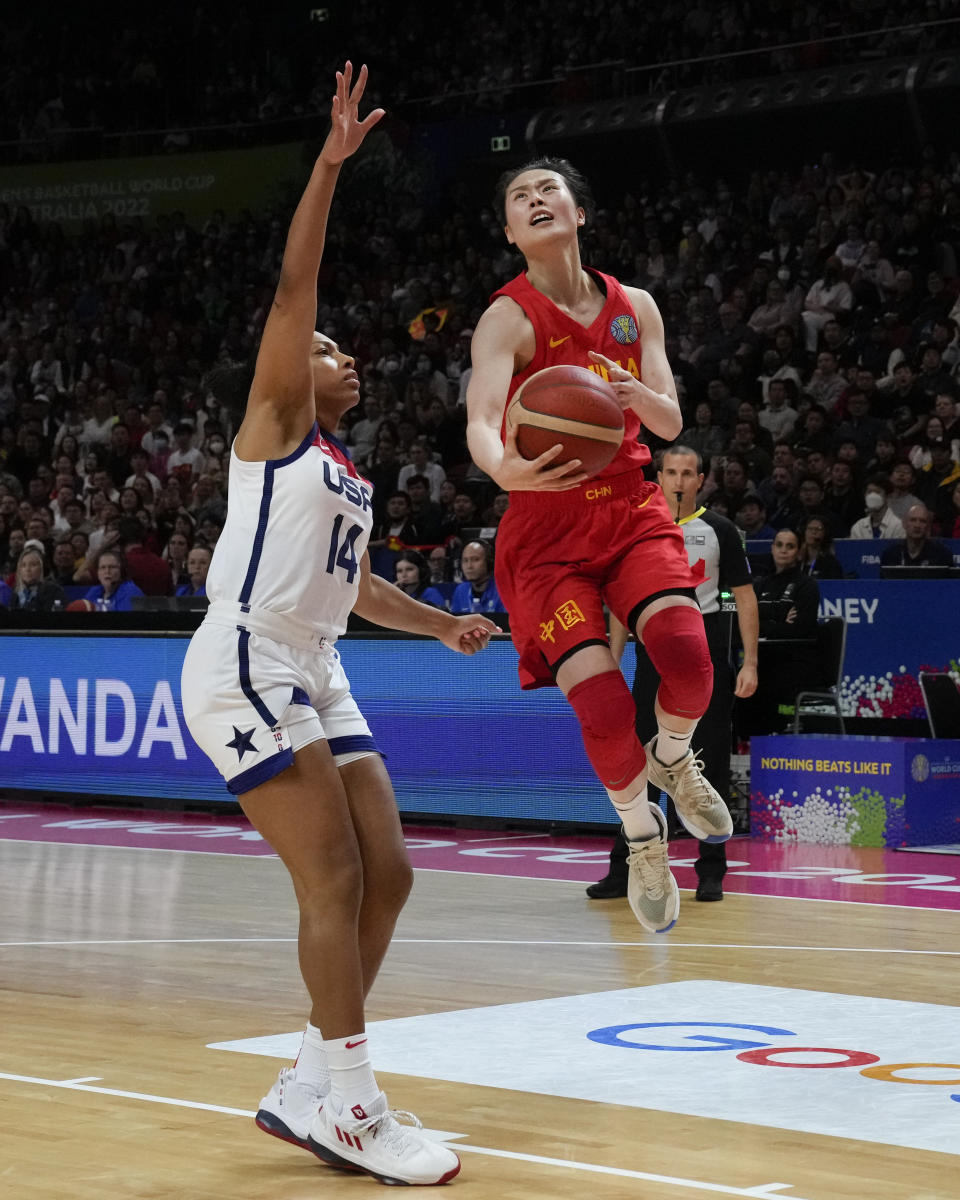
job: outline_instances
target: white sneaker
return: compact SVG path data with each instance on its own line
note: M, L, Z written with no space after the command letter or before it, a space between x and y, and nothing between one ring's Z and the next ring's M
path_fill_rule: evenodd
M307 1138L311 1123L329 1091L329 1085L322 1089L297 1079L295 1067L281 1069L278 1078L268 1093L261 1101L255 1120L261 1130L305 1149L309 1149Z
M687 830L700 841L711 843L723 843L733 835L733 823L730 813L720 794L716 791L703 774L703 761L695 758L692 750L688 749L685 755L676 762L667 766L655 758L655 737L645 746L649 780L668 794L673 800L678 816Z
M336 1112L334 1101L329 1096L313 1119L307 1145L316 1155L327 1162L341 1167L360 1168L385 1184L433 1185L446 1183L460 1172L460 1158L445 1146L429 1140L423 1133L420 1121L409 1112L388 1109L385 1095L381 1092L375 1101L364 1109L358 1105L345 1114Z
M639 923L650 932L659 933L666 932L674 925L679 914L679 890L669 868L667 843L668 839L666 821L659 807L651 803L649 807L660 829L660 835L645 840L627 841L628 852L627 859L628 870L627 889L628 902Z

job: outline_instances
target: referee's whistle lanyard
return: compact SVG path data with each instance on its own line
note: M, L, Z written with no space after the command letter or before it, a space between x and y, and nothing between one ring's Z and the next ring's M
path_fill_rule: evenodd
M674 522L679 526L681 526L700 517L706 510L706 506L702 506L684 518L679 516L679 503L682 497L682 493L677 493L678 501L678 514Z

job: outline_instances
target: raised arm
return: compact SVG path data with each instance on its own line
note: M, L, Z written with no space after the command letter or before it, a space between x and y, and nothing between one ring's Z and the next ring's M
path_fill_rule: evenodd
M549 466L563 449L559 444L533 460L525 460L517 451L515 431L507 429L505 445L501 440L500 433L507 394L519 360L529 362L535 349L533 328L520 308L513 300L503 297L495 301L479 320L471 345L472 372L467 391L467 442L473 461L505 491L526 490L566 490L581 483L587 476L579 470L579 459L557 467Z
M668 441L674 440L681 432L683 424L674 378L666 354L663 322L656 304L647 291L629 287L624 289L632 301L640 330L642 350L641 376L639 380L604 355L590 351L591 360L606 367L609 380L617 392L623 407L633 409L647 429Z
M278 285L263 333L246 413L236 441L237 453L248 461L281 456L296 447L315 420L310 357L317 312L317 281L331 203L342 163L358 149L368 132L384 114L378 107L361 121L357 112L367 79L367 67L361 66L355 85L350 61L336 76L337 83L331 109L331 127L292 220L287 237Z

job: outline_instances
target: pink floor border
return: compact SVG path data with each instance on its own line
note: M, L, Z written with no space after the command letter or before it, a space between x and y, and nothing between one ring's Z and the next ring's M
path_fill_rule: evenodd
M909 854L889 850L808 844L784 846L737 837L727 845L728 871L724 884L726 894L747 894L960 911L960 856L944 854ZM0 803L0 841L23 841L207 853L271 856L272 850L241 815L179 813L50 804ZM596 836L407 825L404 830L413 866L421 869L588 883L605 874L610 839ZM695 888L697 880L693 866L698 847L691 839L681 838L671 842L671 864L681 888Z

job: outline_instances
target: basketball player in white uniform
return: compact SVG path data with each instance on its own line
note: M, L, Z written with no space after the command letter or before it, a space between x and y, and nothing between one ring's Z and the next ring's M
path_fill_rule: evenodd
M335 1164L361 1169L387 1183L436 1184L452 1178L461 1167L456 1154L397 1121L373 1075L364 1023L364 998L373 983L412 881L392 788L366 723L352 697L334 645L352 610L385 627L435 636L451 649L469 654L484 646L495 626L479 614L456 618L417 602L370 571L366 548L371 526L371 487L358 476L342 447L328 432L360 397L353 359L315 330L317 281L328 216L339 169L383 114L378 108L361 121L357 110L367 77L363 67L354 86L349 62L338 76L330 131L290 226L277 291L264 331L246 412L231 451L228 517L207 578L210 607L187 652L182 675L183 714L196 741L218 767L252 823L276 851L290 872L300 908L299 963L313 1005L296 1067L283 1070L257 1113L258 1126Z

